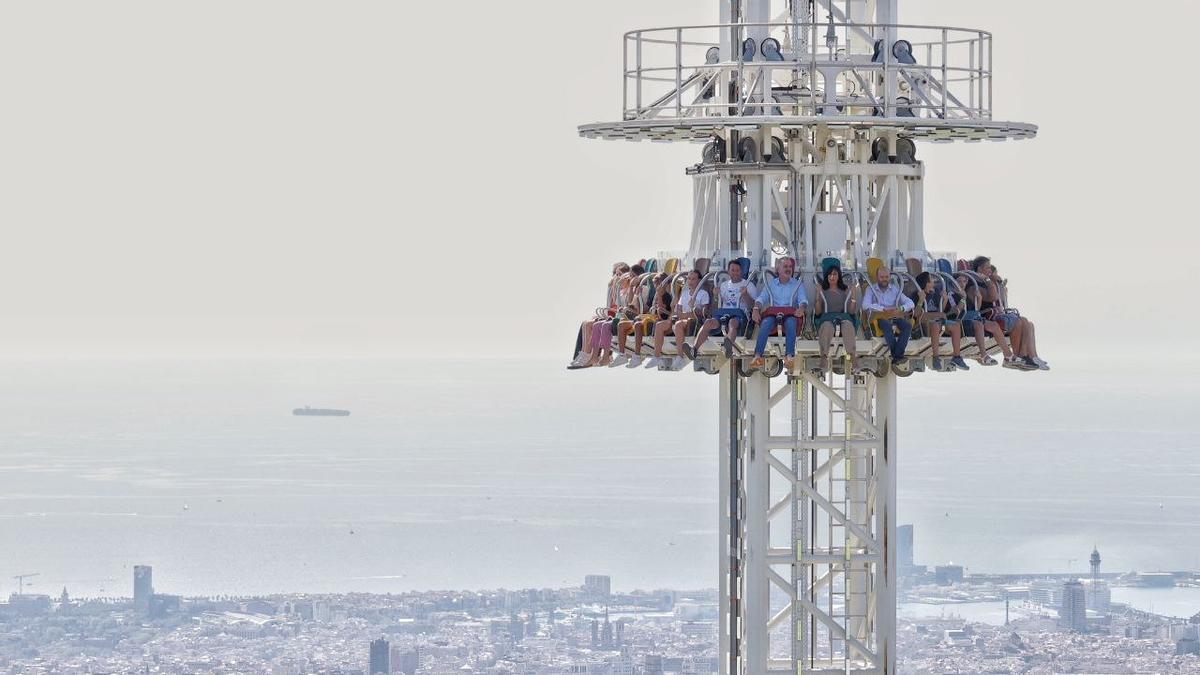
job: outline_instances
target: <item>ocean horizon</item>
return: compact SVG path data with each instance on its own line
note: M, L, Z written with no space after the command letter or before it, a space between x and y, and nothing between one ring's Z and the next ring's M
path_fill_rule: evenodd
M37 571L31 592L85 596L129 596L133 564L153 565L156 591L192 596L538 587L577 585L586 573L610 574L616 589L713 588L717 572L717 462L716 379L697 373L566 372L561 362L545 360L219 359L73 360L6 361L0 388L0 487L0 579ZM1200 496L1195 459L1200 435L1191 422L1196 380L1172 374L1113 372L1081 364L1042 374L975 368L969 373L920 375L900 381L900 522L914 524L918 564L964 564L970 572L1086 572L1086 555L1098 545L1107 571L1200 569ZM304 405L350 409L347 418L293 417L290 410Z

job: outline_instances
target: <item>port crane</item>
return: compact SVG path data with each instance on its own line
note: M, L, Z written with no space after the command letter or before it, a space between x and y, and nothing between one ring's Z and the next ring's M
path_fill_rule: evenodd
M24 574L15 575L11 578L18 580L18 590L17 595L23 595L24 587L27 585L33 585L25 580L39 576L40 576L40 573L28 573Z
M691 237L679 271L705 259L718 276L728 263L745 257L761 280L778 258L791 257L810 290L825 261L834 260L851 276L884 265L899 283L910 284L919 269L952 284L958 255L926 246L924 227L925 165L917 153L921 143L998 142L1035 138L1037 126L993 115L993 36L983 29L901 24L897 0L717 0L718 23L632 30L623 36L620 118L579 126L582 138L704 144L698 163L685 170L693 188ZM719 506L720 671L722 675L891 675L896 672L898 379L928 369L931 340L910 341L907 359L889 360L878 336L858 350L870 369L855 373L836 355L831 371L813 372L819 346L808 334L797 343L796 367L785 372L775 336L766 368L747 370L745 356L728 356L716 345L693 356L694 369L718 376ZM668 335L667 353L681 351ZM982 351L1000 350L993 340Z

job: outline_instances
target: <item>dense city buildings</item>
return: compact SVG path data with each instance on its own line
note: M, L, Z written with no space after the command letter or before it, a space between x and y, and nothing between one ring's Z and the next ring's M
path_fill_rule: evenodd
M705 675L718 672L718 595L716 590L615 592L607 578L570 588L473 591L410 592L401 594L281 595L247 598L182 598L159 615L147 615L130 599L87 600L65 594L32 602L17 594L0 605L0 675L32 675L102 673L265 673L269 675L575 675ZM1200 672L1199 614L1190 621L1156 616L1113 603L1111 613L1085 612L1087 634L1060 626L1057 607L1033 602L1030 578L971 575L945 586L930 575L913 580L904 602L945 608L938 618L909 618L900 620L900 669L902 673ZM967 621L956 614L976 604L1012 602L1012 621ZM1078 596L1086 587L1064 592L1071 583L1058 580L1056 598ZM1200 586L1200 575L1180 575L1179 584ZM607 602L591 599L607 588ZM1136 583L1135 574L1120 583Z

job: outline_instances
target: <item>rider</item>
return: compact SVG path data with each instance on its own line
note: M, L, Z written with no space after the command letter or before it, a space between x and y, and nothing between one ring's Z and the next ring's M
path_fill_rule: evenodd
M776 261L776 276L766 280L753 307L752 318L760 327L753 357L749 365L750 369L762 368L765 364L764 355L767 341L781 319L785 333L785 367L790 371L794 366L796 336L800 328L808 306L808 300L802 283L794 277L796 261L792 258L786 257Z
M710 302L710 296L701 286L702 275L698 270L692 269L687 273L685 284L669 318L656 323L654 337L654 359L646 366L649 368L660 367L667 363L662 353L667 332L674 332L677 346L684 344L686 334L696 320L703 315ZM680 352L670 364L670 370L679 370L688 362L680 348Z
M748 311L753 303L757 292L755 285L746 278L750 263L749 258L738 258L730 262L727 268L729 278L718 285L718 305L713 317L706 320L700 330L693 346L683 345L684 352L693 359L710 336L720 331L724 339L724 348L726 356L732 358L732 351L739 332L749 321Z
M814 308L820 354L819 372L829 371L829 354L836 328L840 327L844 347L851 360L851 372L859 372L860 368L855 340L856 336L856 319L857 309L853 289L847 286L840 267L835 261L825 266Z
M951 294L939 289L934 276L927 272L923 272L916 277L917 284L921 290L919 294L920 304L916 311L916 317L919 323L924 326L925 333L931 339L932 361L934 370L943 370L944 366L939 355L941 334L945 331L950 334L952 350L950 361L954 368L970 370L961 354L962 328L961 321L950 317L953 307Z
M863 307L868 313L868 322L878 321L880 331L889 348L893 364L902 366L907 360L905 353L912 329L910 317L915 306L911 299L904 295L900 284L891 284L891 271L885 266L881 266L876 273L877 283L868 287L863 300ZM894 334L893 329L899 332L899 335Z

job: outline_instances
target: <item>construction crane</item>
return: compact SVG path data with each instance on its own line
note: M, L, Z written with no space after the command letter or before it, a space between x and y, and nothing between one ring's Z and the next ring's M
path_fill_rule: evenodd
M669 317L628 315L621 298L636 296L648 278L652 297L689 297L682 310L700 316L690 270L716 294L724 274L734 292L727 308L763 325L756 338L731 333L697 348L661 334L649 367L671 373L691 362L693 369L719 377L719 508L720 675L895 675L897 657L897 481L900 377L969 369L962 357L947 365L941 333L907 338L910 323L888 318L904 307L895 287L974 298L990 281L954 252L925 245L925 164L918 156L918 144L1032 139L1037 125L993 116L992 36L987 30L902 24L896 0L717 0L718 24L633 30L623 36L621 116L578 127L585 139L706 143L687 175L693 184L692 231L686 253L647 259L641 276L628 278L628 295L615 273L606 305L581 331L574 368L640 366L642 353L626 354L621 332ZM897 308L873 309L844 300L844 312L824 310L850 334L821 348L812 307L797 298L816 298L833 267L849 284L845 298L876 284ZM982 335L962 353L990 366L1008 348ZM737 293L731 263L762 292L759 320ZM1049 370L1040 359L1006 359L1006 368ZM1017 175L996 196L1009 200L1022 184ZM871 311L893 324L873 326ZM785 290L779 303L771 285ZM783 324L787 338L773 335Z
M18 595L22 595L26 584L31 585L33 584L25 581L27 579L40 576L40 573L28 573L24 574L15 575L11 578L18 580Z

